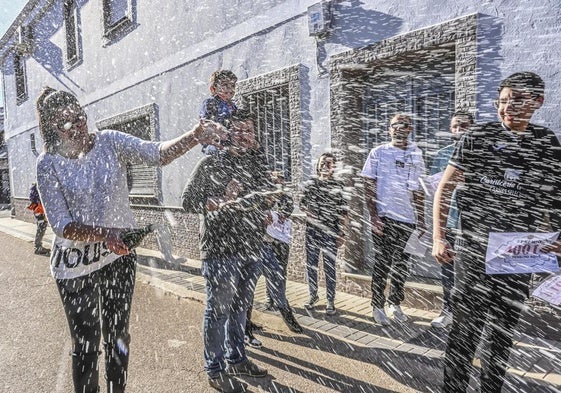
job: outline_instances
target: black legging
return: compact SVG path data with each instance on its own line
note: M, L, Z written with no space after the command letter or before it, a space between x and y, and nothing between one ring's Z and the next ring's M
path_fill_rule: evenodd
M129 320L135 280L136 255L126 255L90 275L73 279L57 280L59 290L69 326L73 345L72 354L73 381L76 393L90 393L99 392L99 372L97 364L100 351L101 333L104 339L107 391L114 393L124 392L127 376L130 336L128 332Z

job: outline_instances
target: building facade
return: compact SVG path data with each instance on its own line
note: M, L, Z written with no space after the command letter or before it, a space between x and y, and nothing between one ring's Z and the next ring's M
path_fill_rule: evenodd
M341 159L340 175L349 187L352 229L346 248L340 252L340 285L344 290L366 293L368 270L373 253L359 172L370 148L388 140L388 120L396 111L412 113L416 139L429 163L436 150L451 142L447 132L450 116L456 109L470 110L479 122L496 118L492 103L499 80L514 72L526 69L540 74L546 82L546 102L534 120L555 129L561 120L561 113L555 107L561 96L560 62L556 61L561 49L561 11L552 2L484 1L374 1L263 0L254 2L209 1L193 5L181 0L30 0L0 42L0 57L5 105L5 137L10 160L11 194L17 216L25 218L28 186L35 178L35 159L42 147L35 111L35 100L44 85L74 92L86 109L91 128L113 128L154 140L168 140L196 124L201 103L209 94L208 77L217 69L231 69L239 78L236 99L257 114L259 135L271 169L283 170L297 201L302 183L313 175L315 159L325 150L334 150ZM202 152L196 149L162 169L130 167L130 198L139 222L164 223L170 230L174 254L189 258L198 258L198 217L184 213L180 207L180 194ZM289 273L293 279L304 280L302 215L297 212ZM415 261L413 269L417 275L437 276L439 269L429 257Z
M4 108L0 106L0 209L6 209L10 207L10 187L9 174L8 155L8 151L4 136Z

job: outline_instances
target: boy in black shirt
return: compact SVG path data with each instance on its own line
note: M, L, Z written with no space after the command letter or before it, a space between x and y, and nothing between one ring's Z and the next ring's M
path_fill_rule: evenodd
M300 204L306 215L306 258L307 278L309 289L309 300L304 306L308 309L313 309L319 300L317 276L320 253L322 254L326 285L326 292L327 302L325 311L327 315L335 315L336 311L334 303L336 288L336 260L337 250L343 243L345 234L344 227L347 214L347 203L343 194L344 183L334 179L334 173L336 162L335 156L330 153L323 153L318 160L316 169L317 177L310 180L305 186Z
M485 259L489 236L493 232L517 232L558 231L561 227L560 211L561 185L561 166L559 158L559 142L552 130L529 123L532 115L544 102L544 81L537 75L530 72L514 73L500 83L499 98L495 103L500 121L479 125L467 132L453 154L436 193L434 203L433 256L441 263L449 263L454 256L445 238L445 230L451 194L458 183L457 199L462 229L462 242L455 259L456 279L453 299L454 305L453 322L445 355L444 392L465 392L469 383L469 373L475 352L483 327L486 327L488 336L482 352L481 392L500 392L504 379L514 331L529 291L530 274L486 274ZM558 240L548 251L561 252L561 246Z

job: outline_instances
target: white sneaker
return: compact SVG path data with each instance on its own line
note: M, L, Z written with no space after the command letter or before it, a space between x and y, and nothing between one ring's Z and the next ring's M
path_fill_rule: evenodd
M383 308L374 308L372 314L375 321L377 323L383 326L389 326L391 323L386 314Z
M404 314L400 306L401 305L396 305L390 304L388 307L388 313L390 317L393 317L393 319L399 322L406 322L408 319L407 315Z
M445 328L450 325L453 321L453 317L451 313L447 313L443 312L441 315L436 318L431 322L431 326L435 328Z

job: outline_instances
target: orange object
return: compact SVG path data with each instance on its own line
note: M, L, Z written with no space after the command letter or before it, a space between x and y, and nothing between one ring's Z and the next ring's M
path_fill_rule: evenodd
M28 207L27 205L27 209L32 210L34 214L38 215L39 214L44 214L44 208L42 204L40 203L31 203Z

